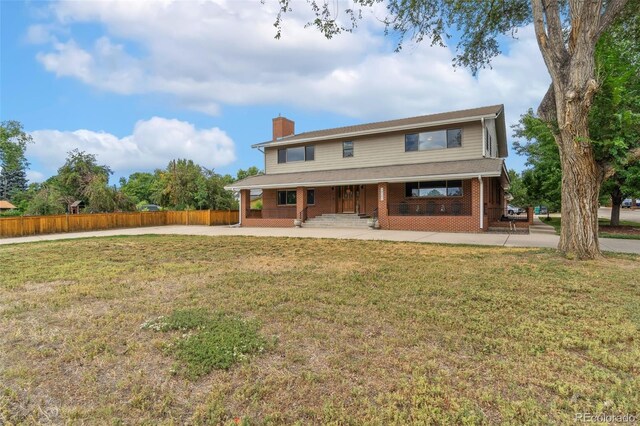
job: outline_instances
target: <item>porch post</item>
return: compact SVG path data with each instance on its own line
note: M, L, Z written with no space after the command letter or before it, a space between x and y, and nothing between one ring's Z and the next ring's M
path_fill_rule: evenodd
M377 192L378 219L379 224L382 229L389 229L388 216L388 183L384 182L378 183Z
M307 206L307 192L305 187L296 187L296 218L304 220L302 213Z
M244 224L247 217L248 210L250 209L250 190L246 189L240 190L240 200L239 204L240 212L240 222L241 226Z

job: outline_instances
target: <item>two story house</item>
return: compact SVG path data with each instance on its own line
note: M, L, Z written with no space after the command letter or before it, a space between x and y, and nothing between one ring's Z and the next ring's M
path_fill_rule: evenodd
M298 218L305 227L324 217L323 225L354 224L374 218L381 229L437 231L446 232L482 232L503 216L509 182L504 160L508 153L504 109L503 104L471 109L296 134L294 122L284 117L273 118L273 139L251 146L264 152L264 174L243 179L226 188L240 192L240 221L243 226L291 227ZM250 193L262 189L262 209L251 209ZM338 221L347 216L350 221Z

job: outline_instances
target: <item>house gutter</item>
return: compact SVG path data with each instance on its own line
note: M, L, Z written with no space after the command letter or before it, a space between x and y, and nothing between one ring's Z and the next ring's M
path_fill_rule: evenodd
M339 139L373 134L386 133L397 131L417 129L457 123L480 121L484 121L484 118L489 118L496 119L500 113L463 118L461 119L455 119L443 120L418 124L414 124L374 129L352 132L348 132L330 135L297 139L289 142L285 141L272 141L255 144L250 146L253 148L292 145L316 141Z
M381 177L369 179L351 180L328 181L320 182L292 182L276 184L237 186L225 186L224 189L229 190L254 189L265 189L290 188L300 186L325 186L347 185L370 184L382 182L386 182L390 183L411 181L416 180L428 180L465 179L469 179L477 177L500 177L501 171L478 174L474 173L437 175L425 176L407 176L392 178L387 178Z

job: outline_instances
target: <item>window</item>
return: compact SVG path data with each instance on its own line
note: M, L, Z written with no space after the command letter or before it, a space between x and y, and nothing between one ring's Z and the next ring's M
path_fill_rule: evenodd
M280 205L296 205L296 190L284 190L282 191L278 191L277 194L277 204Z
M354 146L352 141L345 141L347 142L343 142L343 158L353 157L354 155Z
M312 145L310 145L305 147L305 161L313 161L315 158L315 147Z
M462 181L460 180L451 180L449 181L414 182L406 183L405 190L405 197L436 197L459 196L463 196Z
M410 134L405 135L405 151L418 151L440 149L462 147L462 129L450 129L448 130L443 130Z
M313 189L308 189L307 192L307 205L314 205L315 203L315 190Z
M293 148L287 148L286 160L287 162L304 161L305 159L305 148L303 147L297 147Z
M458 148L462 146L462 130L460 129L453 129L451 130L447 130L447 148Z
M313 145L308 145L310 146L297 147L278 149L278 163L282 163L302 161L313 161L315 158L315 150Z

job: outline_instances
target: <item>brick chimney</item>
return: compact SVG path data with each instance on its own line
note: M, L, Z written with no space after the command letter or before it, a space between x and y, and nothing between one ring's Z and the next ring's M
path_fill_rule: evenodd
M273 141L277 140L284 137L294 135L295 133L295 122L284 117L279 116L279 117L273 119Z

